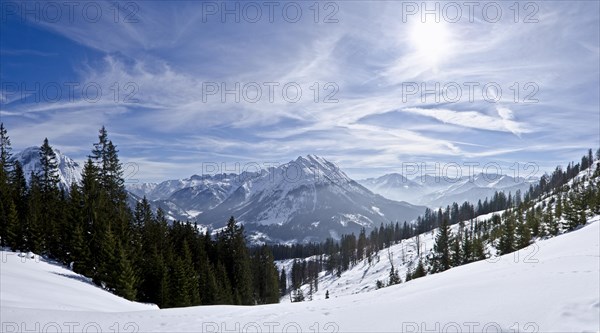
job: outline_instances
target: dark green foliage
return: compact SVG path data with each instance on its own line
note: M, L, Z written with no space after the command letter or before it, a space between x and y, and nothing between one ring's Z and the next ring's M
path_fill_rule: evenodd
M450 232L447 220L444 219L438 230L438 233L436 237L435 243L433 248L434 254L432 261L433 272L441 272L446 270L451 267L451 262L449 244L450 236Z
M566 226L568 230L572 230L576 229L579 225L585 225L587 222L586 209L587 211L589 202L587 192L583 189L576 185L569 194L568 199L564 201L564 217L566 221Z
M418 264L413 273L412 274L410 279L416 279L425 276L427 274L424 266L422 262L419 260Z
M515 238L516 220L512 212L504 215L504 222L501 226L501 233L500 240L498 246L498 250L501 255L513 252L516 250L516 242Z
M284 267L281 272L280 278L279 280L280 296L282 296L282 297L287 294L287 277L286 272Z
M401 280L398 272L393 265L392 265L390 270L388 282L388 286L396 285L397 284L401 283Z
M137 277L132 264L127 256L123 247L119 245L115 254L117 262L116 268L115 289L115 293L127 299L131 300L135 300L137 292L136 288L138 281Z
M517 236L517 249L520 249L528 247L531 241L532 237L531 229L527 223L523 221L518 221L516 230Z
M232 216L227 224L226 228L217 236L219 243L219 253L222 258L229 279L233 288L233 296L235 304L250 305L254 303L253 296L252 279L252 275L250 267L250 259L246 245L243 226L238 225Z
M254 289L254 298L257 304L277 303L280 295L278 271L273 262L273 257L268 247L263 246L253 255L252 262Z

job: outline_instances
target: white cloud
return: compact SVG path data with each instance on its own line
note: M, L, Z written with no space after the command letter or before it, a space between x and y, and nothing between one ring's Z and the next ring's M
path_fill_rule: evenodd
M501 118L492 117L476 111L457 111L446 109L405 108L401 111L405 112L417 114L424 116L431 117L445 123L470 128L493 131L509 132L517 135L532 132L526 125L513 120L512 111L501 107L497 109Z

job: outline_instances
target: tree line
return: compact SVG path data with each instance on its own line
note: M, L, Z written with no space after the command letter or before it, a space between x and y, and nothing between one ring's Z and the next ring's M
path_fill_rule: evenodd
M424 261L419 260L413 270L409 270L405 277L406 281L486 258L490 254L485 251L487 243L498 249L498 254L510 253L528 246L534 238L554 236L585 224L590 214L600 214L600 165L592 175L591 171L579 181L568 185L582 170L591 170L594 160L591 148L582 158L581 163L569 163L565 171L558 166L551 175L544 174L536 184L532 184L523 196L519 190L513 194L496 191L492 198L487 198L474 204L467 202L461 204L455 203L446 207L435 210L427 208L424 214L418 217L414 223L405 223L392 222L375 227L369 233L363 228L359 234L342 235L340 241L329 238L321 243L286 245L276 245L270 246L279 260L295 258L317 257L326 273L340 275L361 260L367 259L369 264L374 260L379 260L379 251L405 240L438 229L434 248ZM377 289L402 282L392 264L388 281L376 281ZM475 220L475 217L497 211L506 211L501 215L495 214L489 219L482 221ZM296 294L299 287L293 285L291 292ZM458 225L455 232L449 231L452 225ZM596 161L600 161L600 148L596 154ZM584 186L586 181L591 182L590 186ZM299 266L303 260L295 260ZM417 244L417 252L421 248ZM551 199L540 200L547 197Z
M240 304L247 305L273 303L280 301L279 276L272 253L267 246L248 250L243 227L231 217L225 228L214 235L208 230L201 232L197 225L180 221L169 222L162 210L153 211L145 198L136 203L134 209L130 208L117 148L109 138L106 130L103 126L84 166L80 183L73 183L67 190L60 182L57 156L46 138L39 149L40 169L31 172L28 183L20 161L12 161L11 142L4 125L0 123L0 246L17 251L31 251L69 266L76 272L90 278L96 285L130 300L153 303L162 308L215 304Z
M600 214L600 162L592 174L592 168L594 160L591 149L583 156L581 164L570 163L565 171L558 166L551 176L544 175L536 185L532 185L523 201L500 214L495 214L489 219L481 221L469 221L469 227L465 226L465 221L460 221L456 232L452 232L445 218L437 232L433 250L427 257L430 273L436 273L474 261L486 259L488 254L484 250L484 244L488 244L495 248L497 255L508 254L530 246L534 239L551 237L574 230L587 223L589 217ZM579 179L574 178L585 170L589 171ZM600 148L595 158L600 161Z

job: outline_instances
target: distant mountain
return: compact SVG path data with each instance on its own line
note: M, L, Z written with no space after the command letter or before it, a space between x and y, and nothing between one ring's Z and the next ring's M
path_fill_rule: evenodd
M370 178L358 181L359 183L374 192L392 200L398 200L402 201L415 202L415 198L419 197L428 193L430 188L426 184L422 184L417 181L412 181L398 173L391 173L377 178Z
M515 194L518 189L523 193L528 190L530 185L535 183L539 180L535 178L512 177L507 175L481 173L470 176L465 176L457 178L436 177L431 175L409 179L400 174L394 173L375 178L364 179L359 182L374 192L395 200L404 200L412 203L426 205L432 207L444 206L456 202L470 201L476 204L479 199L483 201L486 197L491 198L496 191Z
M76 162L67 156L63 154L57 149L52 149L56 155L58 164L60 184L61 188L68 190L73 182L80 182L81 180L82 167ZM39 151L40 153L40 147L29 147L15 154L11 158L11 162L19 161L23 168L24 173L27 180L29 182L32 171L36 172L41 169L40 158Z
M362 227L369 229L391 221L411 221L424 211L424 207L393 201L373 193L350 178L332 163L318 156L309 155L275 168L271 168L246 179L221 203L212 209L198 215L198 223L210 225L214 228L222 227L230 216L235 216L237 220L245 224L248 230L257 232L264 241L316 241L331 237L338 238L341 234L358 233Z

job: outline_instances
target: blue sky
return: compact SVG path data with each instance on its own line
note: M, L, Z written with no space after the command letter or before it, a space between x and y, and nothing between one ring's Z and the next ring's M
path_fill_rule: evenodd
M317 154L331 160L356 179L401 170L403 163L459 163L496 164L512 175L515 163L537 162L541 172L580 157L586 149L600 146L600 82L599 1L557 1L518 3L518 11L513 2L477 2L472 9L457 1L459 11L445 2L416 2L374 1L302 2L283 2L271 8L268 2L134 1L114 3L99 1L82 2L72 9L66 2L1 2L0 71L0 114L16 150L41 143L44 137L63 152L81 162L89 152L100 126L105 125L120 150L121 161L139 166L135 180L156 181L203 173L203 163L225 163L229 172L250 163L284 163L300 155ZM234 91L238 82L239 92L221 96L222 87ZM434 91L423 98L423 88ZM294 94L299 86L302 96Z

